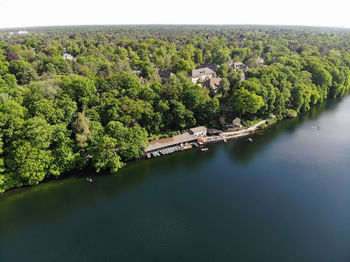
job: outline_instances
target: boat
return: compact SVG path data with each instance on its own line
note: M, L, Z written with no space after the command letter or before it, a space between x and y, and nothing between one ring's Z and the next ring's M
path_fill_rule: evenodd
M90 178L86 178L86 179L88 182L92 182L94 181Z
M253 142L253 139L252 138L248 138L249 143L250 142Z
M201 151L204 152L208 151L208 148L202 148Z

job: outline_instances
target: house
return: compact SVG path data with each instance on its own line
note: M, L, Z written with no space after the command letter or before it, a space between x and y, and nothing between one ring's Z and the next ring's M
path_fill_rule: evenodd
M223 128L228 129L232 129L233 127L233 126L232 122L230 123L227 118L226 116L221 116L219 119L219 121Z
M140 70L132 70L132 74L139 76L140 76L141 72Z
M206 136L207 132L207 128L204 126L198 126L200 127L191 128L189 131L190 134L196 136Z
M233 128L237 128L237 129L242 127L241 120L240 118L236 117L232 122Z
M231 121L232 118L228 118L225 116L221 116L219 119L220 124L226 129L238 129L242 127L241 120L241 119L237 117L235 118Z
M193 70L192 69L191 79L193 83L197 83L198 81L202 81L208 79L209 79L215 76L215 72L211 69L207 67L205 68L201 68Z
M241 62L237 62L233 63L234 70L235 69L246 70L248 69L248 66L247 66Z
M216 135L214 136L220 135L224 132L221 130L211 128L207 130L207 134L210 135Z
M159 69L158 73L162 81L166 81L172 77L173 76L175 75L172 72L164 70Z
M73 60L73 56L72 55L68 53L64 53L63 56L64 59L67 60Z
M218 93L220 85L221 79L222 78L211 78L209 79L208 79L204 81L202 86L204 86L211 89L214 93Z
M216 71L216 69L220 66L217 64L205 63L207 64L203 64L200 68L209 68L214 71Z
M258 67L260 67L264 65L264 59L261 57L259 55L256 61Z

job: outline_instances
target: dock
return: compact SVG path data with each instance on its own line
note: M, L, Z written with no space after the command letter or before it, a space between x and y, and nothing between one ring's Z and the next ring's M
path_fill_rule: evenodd
M155 140L150 142L147 148L144 150L146 155L148 158L161 156L191 148L198 140L198 136L191 134L188 132L168 138L166 138Z
M173 153L191 148L194 146L198 147L201 144L216 142L226 142L230 140L248 136L252 134L262 125L267 123L270 118L259 122L251 127L240 130L228 132L223 132L219 135L211 136L207 136L206 127L201 127L190 129L190 132L188 132L168 138L161 139L155 140L150 142L148 146L145 150L145 155L149 158L156 157Z

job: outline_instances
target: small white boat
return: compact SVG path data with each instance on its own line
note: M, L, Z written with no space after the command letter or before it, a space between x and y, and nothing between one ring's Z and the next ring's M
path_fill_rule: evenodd
M94 181L90 178L86 178L86 179L88 182L92 182Z
M253 139L252 138L248 138L249 143L250 142L253 142Z
M208 148L202 148L201 151L204 152L208 151Z

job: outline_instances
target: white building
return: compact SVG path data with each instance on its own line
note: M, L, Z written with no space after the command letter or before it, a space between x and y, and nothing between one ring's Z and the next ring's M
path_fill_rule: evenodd
M248 66L247 66L241 62L235 62L237 63L233 63L234 70L235 69L245 70L248 69Z
M10 32L10 35L16 34L20 35L24 34L28 34L28 31L18 31L14 32Z
M64 53L63 56L64 59L67 60L73 60L73 56L72 55L68 53Z
M205 68L201 68L193 70L192 71L191 79L193 83L196 83L201 80L202 81L209 79L215 76L215 72L209 68L207 67Z
M257 60L256 63L257 61L257 66L260 67L264 65L264 59L259 56L258 56Z
M198 126L200 127L191 128L189 131L189 132L191 135L200 136L206 136L207 132L207 128L204 126Z

